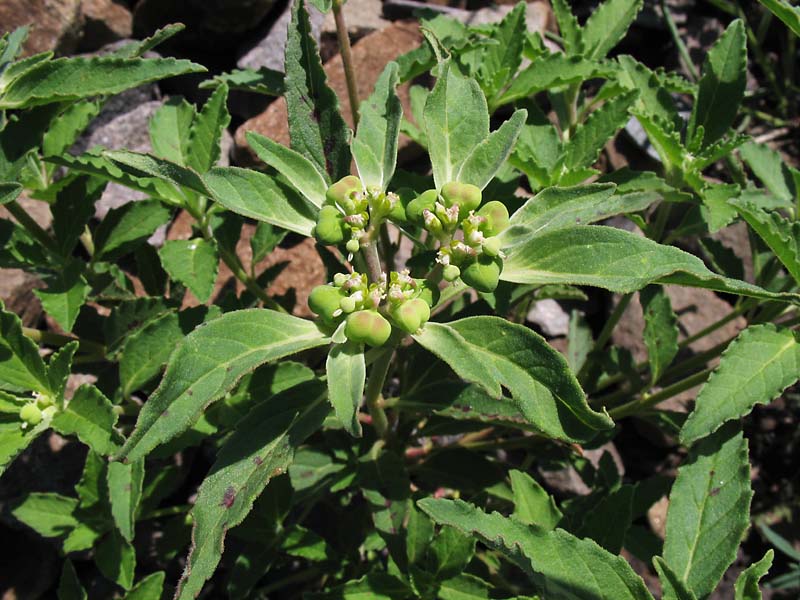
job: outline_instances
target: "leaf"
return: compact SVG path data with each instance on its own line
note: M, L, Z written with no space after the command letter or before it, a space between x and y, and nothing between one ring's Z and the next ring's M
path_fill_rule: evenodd
M655 568L659 576L663 591L662 600L696 600L696 596L687 588L685 583L674 573L662 557L654 557L653 562Z
M432 164L435 186L438 190L448 182L456 181L457 174L475 147L489 135L489 118L486 100L476 80L463 77L451 63L445 63L433 89L427 99L423 115L429 147L430 160Z
M329 352L326 363L326 369L328 392L328 398L338 419L352 436L361 438L362 430L358 417L358 412L363 398L366 369L363 348L360 344L348 342L343 344L335 344Z
M85 101L73 104L67 107L51 125L42 140L42 156L61 155L68 150L90 123L99 113L102 107L101 101Z
M533 101L519 101L521 105L529 112L526 124L521 131L509 160L512 165L525 173L529 180L532 190L536 191L540 188L548 186L559 178L561 169L559 162L563 153L561 138L556 128Z
M496 43L487 45L480 54L477 77L482 83L484 91L489 98L493 98L516 72L521 64L526 32L526 4L518 2L514 7L494 28L490 38Z
M574 226L544 233L505 249L507 255L500 278L504 281L527 284L566 284L595 286L621 293L633 292L651 283L672 283L729 292L747 296L797 301L793 294L776 294L747 283L722 277L708 270L700 259L677 248L660 244L626 231L602 226Z
M746 67L747 63L745 30L741 19L736 19L730 23L726 30L709 51L705 61L696 99L688 125L687 138L692 146L699 148L705 148L723 137L732 126L744 94L746 82Z
M154 199L129 203L119 208L110 210L104 219L95 231L94 239L95 245L95 259L102 258L108 260L124 255L134 246L148 238L158 227L166 223L170 217L170 210Z
M468 573L464 573L442 582L439 587L439 593L438 598L441 600L488 600L490 590L494 588L488 583L475 576Z
M196 116L195 107L182 98L174 96L170 98L154 113L149 122L149 135L154 155L180 165L189 165L191 128Z
M705 597L712 591L730 564L735 560L739 544L749 524L749 510L752 493L750 486L750 468L747 443L738 424L732 423L721 428L692 447L685 463L679 468L677 477L670 494L663 555L666 562L679 578L699 597Z
M628 91L604 103L601 107L594 111L584 123L578 127L574 135L566 145L566 167L574 170L592 165L598 158L601 151L607 142L614 136L616 132L626 124L629 119L629 109L638 97L638 91ZM607 3L615 0L606 0Z
M123 538L129 541L133 541L136 516L137 511L142 494L142 488L144 477L144 461L137 461L130 463L112 462L108 464L107 479L109 498L113 519Z
M645 319L644 340L647 348L651 374L651 382L656 383L664 371L670 364L677 354L678 350L678 320L672 308L670 299L662 286L647 286L640 291L640 298Z
M762 600L762 595L758 585L761 578L765 576L772 565L774 555L774 551L770 548L759 561L750 565L740 574L735 583L734 588L735 596L734 600Z
M797 333L789 329L778 329L771 324L749 326L730 344L721 357L720 363L698 394L694 410L684 424L680 434L682 444L689 444L714 432L726 422L747 415L756 404L766 404L778 397L784 390L800 378L800 340Z
M45 364L39 354L38 347L31 339L23 335L22 323L16 314L2 310L0 314L0 389L11 391L31 391L46 393L50 391L50 384L46 374Z
M562 513L557 507L552 497L542 488L540 484L526 473L516 470L509 471L514 499L514 511L513 516L519 521L526 524L535 524L547 531L552 531L562 518Z
M285 54L285 97L287 106L290 136L292 149L309 159L321 174L325 174L335 181L349 174L351 158L348 143L349 131L340 113L338 98L328 85L311 28L308 14L301 0L293 0Z
M104 456L110 455L119 450L119 435L114 429L117 419L117 415L113 409L113 405L100 390L92 385L84 384L77 389L73 397L61 411L57 412L53 419L53 428L63 435L70 435L74 434L97 453Z
M443 360L463 379L480 385L495 398L501 397L503 385L509 390L518 408L530 423L551 437L568 440L589 440L599 431L613 427L613 423L607 414L593 411L588 405L584 394L562 355L549 346L544 339L531 330L496 317L472 317L444 324L429 322L413 337L417 342Z
M284 76L282 72L265 67L257 69L234 69L227 73L223 73L201 83L198 88L205 89L213 88L225 84L232 90L261 94L269 96L281 96L284 92Z
M66 534L77 525L77 521L73 515L78 503L76 499L53 493L40 493L34 492L26 495L21 502L11 512L17 519L31 528L43 537L58 537Z
M136 555L133 546L115 530L114 530L99 543L95 555L95 562L103 576L119 585L126 590L131 589L133 582L136 563Z
M299 196L295 191L279 181L257 171L232 167L215 167L203 177L214 199L227 209L239 214L275 225L310 237L316 222L316 211Z
M71 560L65 559L59 582L57 593L59 600L87 600L87 595L78 578Z
M590 58L601 59L605 57L611 49L615 47L622 39L643 5L643 0L605 0L590 15L583 27L582 38L586 56Z
M6 87L0 99L0 109L28 107L56 102L71 101L94 96L115 94L139 85L182 74L205 71L204 67L187 61L168 58L142 59L130 59L94 56L86 57L62 58L40 63L26 72Z
M319 172L314 164L303 155L255 132L247 131L246 136L247 142L260 159L277 170L299 192L314 206L320 207L324 205L328 186L326 180L327 174Z
M567 0L553 0L552 5L553 12L557 22L559 32L564 42L565 53L571 55L582 54L583 50L582 31L576 18L571 11L570 7Z
M160 571L151 574L140 580L125 596L123 600L160 600L163 592L163 588L165 577L165 572Z
M166 372L158 388L143 406L134 430L117 458L134 461L144 457L153 448L183 432L195 422L205 408L232 388L243 375L263 364L297 352L329 343L329 338L321 333L312 322L274 311L259 309L250 309L230 312L199 327L186 337L170 357Z
M16 414L12 416L6 415L0 415L0 475L2 475L15 458L39 435L49 428L52 413L45 410L45 417L36 427L23 429L22 422L18 419Z
M752 203L740 198L729 202L756 232L770 248L796 281L800 284L800 222L787 220L776 212L766 212Z
M402 106L396 92L398 81L398 64L390 61L380 75L370 96L360 104L358 129L351 148L359 175L365 187L375 187L385 192L394 172L396 166L400 125L403 113Z
M156 30L152 35L144 39L126 44L113 52L113 55L125 58L139 57L156 47L185 29L185 25L181 23L173 23Z
M220 145L222 134L232 120L227 109L228 89L224 84L217 87L193 121L189 138L189 162L185 165L192 168L199 173L204 173L216 165L221 156L221 149Z
M97 178L92 178L84 176L77 176L58 192L55 203L50 206L53 217L53 230L61 255L67 257L72 256L73 251L90 220L95 215L95 203L100 197L106 184Z
M579 373L583 367L590 353L594 346L594 340L591 328L583 313L577 310L573 309L570 314L568 334L567 362L574 373Z
M782 21L795 35L800 37L800 8L793 6L786 0L758 0L763 5Z
M171 277L187 286L201 303L206 303L212 294L216 280L219 260L216 247L213 243L200 238L189 240L168 240L158 252L163 268Z
M658 76L644 65L629 55L620 55L616 59L621 68L616 81L626 89L638 90L639 94L635 102L636 111L655 118L663 123L673 124L679 128L682 122L679 115L674 101L669 91L660 82Z
M228 529L242 522L252 508L254 500L259 496L271 478L285 472L292 461L295 449L310 435L320 428L328 410L324 402L325 388L316 380L292 388L258 405L237 426L234 432L222 447L214 464L199 490L197 500L191 514L194 522L191 548L184 573L175 595L176 600L193 599L199 594L205 581L212 575L221 557L225 535Z
M514 519L505 518L496 512L488 514L461 500L424 498L416 504L437 523L454 527L465 533L473 535L489 547L504 554L528 573L538 590L549 600L602 600L653 599L643 582L633 571L625 559L608 553L590 540L581 540L560 529L549 532L535 525L526 525Z
M6 204L16 200L22 192L23 188L21 184L10 182L0 183L0 205Z
M209 196L210 194L199 174L191 168L148 154L132 152L125 150L107 150L103 152L103 156L125 171L134 176L144 174L161 180L178 188L179 192L183 193L182 187L204 196Z
M764 144L751 142L743 145L739 148L740 155L757 177L769 190L772 194L781 199L790 202L794 200L797 192L795 183L791 172L782 159L780 154Z
M495 131L490 133L486 138L473 148L460 167L456 176L457 181L471 184L483 189L487 186L501 168L508 158L521 131L527 117L527 111L523 109L517 111Z
M68 266L45 277L47 288L43 290L34 290L35 295L39 298L45 311L59 324L64 331L71 332L80 310L89 295L90 287L82 274L84 267L83 263L76 261L71 261Z
M592 539L605 549L614 554L620 554L627 532L630 527L632 519L632 505L635 489L634 485L622 485L598 501L583 518L583 522L575 533L579 537Z
M408 586L400 579L382 571L375 571L364 576L359 579L349 581L326 592L309 594L304 595L309 600L409 600L416 597Z

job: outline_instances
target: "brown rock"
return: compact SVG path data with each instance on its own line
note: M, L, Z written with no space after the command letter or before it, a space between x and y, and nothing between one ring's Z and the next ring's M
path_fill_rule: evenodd
M352 53L357 79L359 98L366 98L371 92L378 77L387 63L402 54L418 46L422 39L417 24L397 23L368 35L353 46ZM236 163L253 164L258 160L247 144L245 137L245 131L254 131L289 146L289 138L286 103L282 97L268 106L266 111L247 121L238 128L235 137L234 154ZM342 113L347 123L352 127L352 119L341 58L338 54L326 63L324 67L330 87L336 92L340 100ZM398 87L398 94L403 105L405 114L410 114L409 84ZM401 138L401 150L404 143Z
M84 32L82 44L85 47L96 48L117 40L132 37L132 14L120 0L82 0L82 10L84 18Z
M24 45L23 54L29 55L52 50L59 54L66 54L76 49L82 25L81 12L81 0L3 0L0 4L0 33L8 32L25 25L31 26L30 34Z

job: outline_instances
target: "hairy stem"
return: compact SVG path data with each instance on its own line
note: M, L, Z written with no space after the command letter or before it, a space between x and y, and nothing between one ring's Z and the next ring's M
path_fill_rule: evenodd
M14 200L4 205L8 211L28 233L50 252L56 255L60 255L60 252L54 240L28 213L16 200Z
M604 348L611 336L619 320L633 297L633 293L629 293L622 296L616 307L615 307L597 338L589 354L596 352ZM587 360L577 374L579 381L585 376L587 367L590 361Z
M365 401L368 411L372 418L372 423L379 438L384 439L388 436L389 430L389 425L386 413L381 404L381 395L386 378L388 374L393 354L393 348L387 348L375 361L370 372L365 395Z
M81 350L102 356L105 355L106 349L104 345L94 342L74 337L36 329L23 326L22 331L25 336L38 343L52 346L61 347L71 342L77 341Z
M367 268L367 272L370 282L376 283L381 281L383 271L382 268L378 248L378 243L377 239L374 239L365 244L362 249Z
M648 396L646 395L632 401L610 410L609 414L612 418L617 419L637 414L654 406L699 384L704 383L712 371L711 369L705 369L669 386L654 394Z
M342 8L344 0L333 0L333 11L340 53L347 85L347 88L354 128L357 128L359 117L359 99L354 67L352 58L350 41Z

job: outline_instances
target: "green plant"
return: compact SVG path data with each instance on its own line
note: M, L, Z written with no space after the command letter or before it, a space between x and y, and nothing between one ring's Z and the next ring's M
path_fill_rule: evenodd
M48 71L31 76L25 60L5 63L2 201L17 221L1 220L2 264L41 273L49 286L37 293L62 332L26 329L12 312L0 314L0 464L4 470L36 437L51 428L89 446L84 471L73 496L30 492L10 512L45 538L56 538L66 556L59 597L87 597L73 562L91 555L98 573L129 598L158 598L178 555L187 557L174 598L197 596L347 598L529 598L646 599L652 596L621 550L653 563L667 599L705 598L718 586L749 526L751 491L748 446L739 422L756 404L770 402L800 378L798 215L797 175L773 152L731 131L744 93L745 35L741 21L734 21L711 50L696 87L672 74L651 71L631 57L606 58L641 8L641 1L606 0L583 27L560 0L554 2L563 55L525 31L521 4L500 25L468 29L440 17L424 23L428 44L385 67L371 95L360 104L353 137L326 82L304 5L294 2L282 83L271 72L236 72L209 79L210 97L200 110L185 101L168 101L151 120L152 154L97 149L76 157L64 152L97 111L98 95L196 68L180 61L118 58L138 76L68 94L65 69L79 69L107 82L104 59L37 59ZM270 172L217 165L229 86L285 95L292 148L251 132L247 139ZM581 453L613 439L625 418L645 419L689 448L674 482L655 474L636 481L625 481L608 453L593 465ZM266 293L272 271L258 276L254 268L287 234L317 239L329 278L308 297L315 321L291 315L292 305ZM582 285L622 295L596 335L577 312L572 318L567 358L516 318L540 298L586 299ZM602 148L633 115L640 121L661 158L661 172L617 171L601 175L593 166ZM681 342L666 284L704 288L736 297L731 314ZM636 365L622 349L608 347L611 333L635 293L643 303L648 361ZM558 500L530 474L539 461L575 466L591 493ZM754 283L744 282L742 261L709 234L739 218L748 223L753 251ZM145 192L150 199L116 209L97 225L91 221L94 203L108 181ZM742 314L749 324L738 336L696 357L679 358L679 350ZM166 242L158 252L144 242L180 208L194 219L191 239ZM417 174L396 168L400 130L427 148L430 161ZM739 575L735 597L753 600L772 561L771 551ZM23 187L52 206L53 231L44 230L15 202ZM429 70L436 79L431 90L411 87L414 123L404 121L396 86ZM671 497L664 541L636 521L665 493ZM247 291L211 302L220 260ZM660 409L659 403L703 383L689 417ZM249 267L236 254L244 219L256 221ZM98 382L64 394L72 370L94 372ZM191 502L192 463L206 469L201 448L215 457ZM684 125L671 99L675 91L693 99L691 118ZM595 224L622 214L645 235ZM705 172L724 158L733 182L713 182ZM150 556L136 543L145 526L160 532ZM4 37L5 56L14 56L24 31ZM318 5L334 10L345 49L342 3ZM671 244L694 240L706 261ZM397 264L402 241L415 249L403 268ZM201 305L180 310L187 289ZM523 176L534 196L514 195ZM171 31L124 53L133 57ZM490 115L509 117L491 132ZM39 346L58 348L46 362ZM30 134L21 147L17 124Z

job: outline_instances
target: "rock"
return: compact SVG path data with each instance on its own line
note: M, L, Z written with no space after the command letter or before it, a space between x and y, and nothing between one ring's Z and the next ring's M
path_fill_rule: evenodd
M7 311L14 312L21 318L23 326L34 327L39 321L42 314L42 307L40 301L33 292L34 289L42 289L46 286L39 278L20 269L8 269L2 268L0 272L0 298L4 304Z
M94 49L114 41L130 37L132 33L133 21L131 11L119 0L82 0L82 10L84 21L83 39L81 41L81 48L89 50Z
M652 530L662 541L665 538L666 524L666 519L669 503L667 496L664 496L653 504L647 511L647 519Z
M23 55L27 56L41 52L53 51L59 54L68 54L76 49L82 26L81 0L3 0L0 4L0 33L4 33L26 25L31 26L29 37L23 46Z
M569 328L569 315L559 304L555 299L544 299L542 300L537 300L529 311L526 317L527 321L537 325L547 337L553 337L564 336L568 334Z
M352 53L355 70L357 74L359 97L364 98L370 94L377 79L387 62L418 46L421 40L418 26L414 24L402 24L396 23L383 30L370 34L353 46ZM247 144L245 137L245 131L254 131L289 146L289 138L286 103L282 97L274 102L261 114L247 121L237 129L235 137L234 162L254 165L258 160ZM326 63L324 68L328 79L328 83L337 94L340 100L342 113L346 122L352 127L352 120L341 59L338 54ZM409 84L398 87L398 94L403 105L405 114L410 114ZM401 151L404 143L401 137Z
M472 26L493 23L502 20L514 7L517 2L499 3L473 11L456 8L443 4L425 3L414 0L387 0L383 4L383 13L387 18L394 19L414 17L417 11L438 12ZM548 2L540 0L535 0L526 4L526 24L530 32L538 31L542 33L552 25L552 11Z
M348 0L343 8L343 12L348 32L351 38L351 43L372 32L387 27L391 22L382 17L383 2L379 0ZM333 11L329 11L325 16L322 26L322 35L336 38L336 26Z

